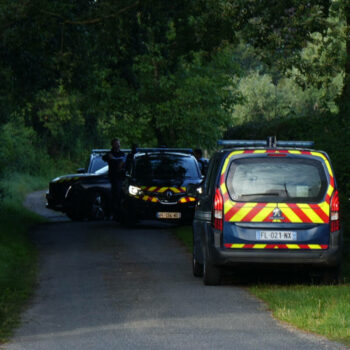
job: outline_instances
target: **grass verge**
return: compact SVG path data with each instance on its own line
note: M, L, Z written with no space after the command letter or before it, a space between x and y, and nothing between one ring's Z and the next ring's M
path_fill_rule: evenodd
M253 294L265 302L276 318L280 320L288 323L300 329L318 334L350 346L350 251L345 250L344 263L344 283L337 286L328 286L300 284L270 284L262 282L260 283L249 283L248 290ZM192 252L192 228L189 226L183 226L175 229L175 236ZM345 244L346 248L350 244Z
M47 180L24 175L14 174L12 176L0 181L1 200L0 221L0 343L6 341L11 334L15 326L19 324L20 313L28 299L31 295L36 281L36 261L37 255L35 249L29 241L27 233L30 227L44 220L42 218L23 208L22 203L26 193L42 187L47 184Z

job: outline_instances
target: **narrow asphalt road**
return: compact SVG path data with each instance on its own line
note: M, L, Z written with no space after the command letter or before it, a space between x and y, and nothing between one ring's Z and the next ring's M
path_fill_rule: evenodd
M33 239L40 252L40 267L38 288L22 318L22 323L12 340L0 348L8 350L31 350L146 349L260 349L276 350L289 349L346 349L342 345L328 341L322 338L286 328L273 319L264 305L242 289L231 284L215 287L205 287L201 280L192 277L190 256L182 245L174 238L169 229L158 225L145 225L132 229L124 229L112 221L74 223L55 213L45 210L42 193L35 193L28 201L30 208L52 219L49 223L39 225L32 233Z

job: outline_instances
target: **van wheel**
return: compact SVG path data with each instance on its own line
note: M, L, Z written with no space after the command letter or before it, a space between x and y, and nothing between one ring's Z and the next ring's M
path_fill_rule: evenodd
M208 260L207 253L204 254L203 269L203 283L206 285L219 285L221 282L221 270L220 268L215 266L209 261Z
M193 275L196 277L202 277L203 275L203 264L200 264L197 259L195 255L195 252L193 252L192 265L193 271Z
M202 277L203 275L203 263L201 263L199 262L198 251L194 237L194 234L193 236L193 241L192 260L192 265L193 275L196 277Z
M341 281L341 268L340 266L337 266L333 267L328 267L324 268L321 272L320 281L321 284L326 285L336 285L340 283Z

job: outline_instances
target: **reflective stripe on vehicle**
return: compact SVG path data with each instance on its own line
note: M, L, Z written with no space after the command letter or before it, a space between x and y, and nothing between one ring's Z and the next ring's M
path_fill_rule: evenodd
M321 153L317 152L293 150L273 150L243 150L231 152L227 157L222 168L220 180L220 187L224 200L224 209L225 221L234 222L272 222L295 223L329 223L330 201L335 186L333 174L330 164L326 156ZM299 203L274 203L234 202L229 196L225 181L226 173L232 157L243 154L264 154L266 153L287 153L297 155L308 155L321 158L324 162L327 168L329 177L329 183L325 199L323 202L317 204ZM273 219L273 210L277 207L281 209L283 219Z
M233 244L227 243L223 245L225 248L236 249L278 249L299 250L324 250L328 249L328 245L310 244L260 244L262 243L256 244L245 244L237 243Z
M186 191L186 187L166 187L148 186L141 186L141 189L146 192L151 192L162 193L168 190L170 190L175 193L185 193Z

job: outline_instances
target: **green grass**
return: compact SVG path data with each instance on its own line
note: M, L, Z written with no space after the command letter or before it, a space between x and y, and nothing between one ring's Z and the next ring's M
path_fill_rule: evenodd
M350 345L350 251L345 249L344 264L344 283L337 286L324 286L310 285L286 284L250 283L247 289L253 294L265 302L276 318L280 320L288 323L300 329L322 335L332 340L338 341ZM175 234L177 238L183 242L190 251L192 251L192 228L189 226L175 228ZM348 247L350 242L346 241L344 247ZM349 234L346 229L346 238Z
M23 208L22 203L26 193L44 186L47 182L46 180L25 175L14 174L0 181L0 189L2 196L0 215L0 343L5 341L11 335L14 328L18 324L21 311L31 295L36 282L36 273L37 267L36 260L37 256L35 248L31 244L28 238L27 232L31 226L44 220L38 216Z

